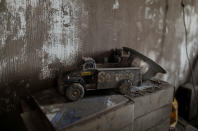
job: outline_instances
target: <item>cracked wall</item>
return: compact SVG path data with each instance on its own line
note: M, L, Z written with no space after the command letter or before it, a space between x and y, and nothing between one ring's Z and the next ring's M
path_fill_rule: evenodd
M189 65L186 55L185 40L185 35L183 21L181 2L180 0L127 0L123 1L119 0L49 0L42 1L38 0L0 0L0 82L1 88L6 87L15 86L15 90L23 90L23 87L33 90L38 90L42 88L46 88L53 85L54 72L63 66L69 68L76 65L82 56L91 56L96 57L113 48L119 48L123 46L127 46L138 50L158 63L167 70L168 74L157 76L175 85L183 83L187 77ZM198 2L195 0L185 0L185 10L188 35L188 42L187 47L191 63L197 55L198 45L197 41L198 15Z

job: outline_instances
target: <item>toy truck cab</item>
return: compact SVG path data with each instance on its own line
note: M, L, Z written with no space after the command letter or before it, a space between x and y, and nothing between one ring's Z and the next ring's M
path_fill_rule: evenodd
M62 76L62 77L59 81L59 92L64 95L71 101L75 101L83 97L85 92L85 91L92 90L106 89L115 88L119 89L119 91L123 94L127 94L132 86L136 86L141 83L141 76L140 69L135 67L129 67L125 68L100 68L88 69L80 71L69 72Z

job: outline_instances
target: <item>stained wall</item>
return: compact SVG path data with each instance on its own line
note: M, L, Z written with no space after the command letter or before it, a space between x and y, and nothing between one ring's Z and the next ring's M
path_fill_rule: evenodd
M15 91L22 91L26 90L30 91L38 90L53 86L56 71L63 67L68 68L76 66L82 56L86 56L97 57L113 48L119 48L125 46L133 48L141 52L155 61L167 70L168 74L157 76L177 86L185 81L187 76L189 67L188 58L186 54L186 48L191 63L197 55L198 49L198 23L198 1L194 0L184 0L185 8L184 6L185 18L183 16L183 8L180 0L0 0L0 88L1 92L7 92L8 95L11 92L10 87ZM187 29L187 44L185 40L184 18Z

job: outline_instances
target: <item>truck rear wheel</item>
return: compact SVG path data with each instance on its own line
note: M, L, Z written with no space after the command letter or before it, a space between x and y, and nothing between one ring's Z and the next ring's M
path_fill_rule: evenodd
M79 83L75 83L71 84L67 89L66 87L66 93L65 94L68 99L72 101L76 101L83 97L84 95L84 87Z
M126 95L124 94L129 94L131 91L132 86L132 82L129 80L124 80L121 84L119 88L120 93Z

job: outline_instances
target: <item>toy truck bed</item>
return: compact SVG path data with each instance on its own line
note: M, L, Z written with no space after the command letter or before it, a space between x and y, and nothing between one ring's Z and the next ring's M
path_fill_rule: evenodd
M133 85L139 85L137 84L141 83L142 78L141 75L140 68L134 67L131 67L127 68L97 68L98 74L97 85L97 89L103 89L116 88L120 86L121 82L123 82L125 80L131 80Z

